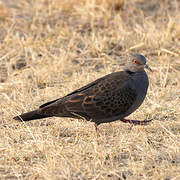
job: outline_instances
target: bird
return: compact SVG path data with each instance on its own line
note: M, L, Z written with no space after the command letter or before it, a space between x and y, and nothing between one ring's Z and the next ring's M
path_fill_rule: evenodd
M104 123L108 123L119 120L125 123L130 123L134 125L143 125L148 123L153 120L130 120L125 118L135 111L143 102L146 96L149 84L149 80L147 74L145 70L146 69L152 72L152 70L146 63L146 59L143 55L139 54L133 54L131 57L129 62L125 65L121 71L111 73L92 82L70 93L65 96L46 103L41 105L38 109L19 115L13 118L14 119L20 121L27 121L45 118L52 117L67 117L72 118L83 119L94 122L95 128L98 132L98 125Z

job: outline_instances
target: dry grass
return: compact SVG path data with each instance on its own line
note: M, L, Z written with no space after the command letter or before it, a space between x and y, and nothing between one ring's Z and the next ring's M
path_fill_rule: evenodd
M63 0L18 0L14 1L6 0L1 0L0 11L0 116L0 179L134 179L171 179L180 180L180 66L180 1L156 0L152 1L142 0L113 1L109 0ZM65 118L52 118L26 123L15 122L12 117L17 114L37 108L40 104L64 95L108 73L119 70L119 65L124 63L126 55L135 52L143 54L149 59L148 63L155 73L149 73L150 85L147 97L141 108L129 117L140 120L154 118L153 122L147 126L137 126L130 129L128 124L124 124L118 121L113 123L100 125L101 136L97 137L92 123Z

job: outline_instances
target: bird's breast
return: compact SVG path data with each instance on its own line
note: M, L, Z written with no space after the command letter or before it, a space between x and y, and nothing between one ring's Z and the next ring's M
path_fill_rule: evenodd
M149 84L148 77L145 71L143 72L139 72L132 76L134 77L131 78L131 82L129 82L130 87L136 91L136 99L131 107L124 115L125 118L127 116L136 110L143 102L147 93L147 91Z
M131 83L132 88L136 90L137 94L142 94L140 95L146 94L149 84L149 82L148 77L145 71L141 72L134 73L136 74L132 76Z

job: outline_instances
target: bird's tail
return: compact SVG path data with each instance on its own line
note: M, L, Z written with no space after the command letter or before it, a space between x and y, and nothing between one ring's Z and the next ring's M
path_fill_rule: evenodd
M38 112L38 110L33 110L35 111L31 111L20 115L12 118L19 121L28 121L33 120L40 119L48 117L51 117L47 115L43 115Z

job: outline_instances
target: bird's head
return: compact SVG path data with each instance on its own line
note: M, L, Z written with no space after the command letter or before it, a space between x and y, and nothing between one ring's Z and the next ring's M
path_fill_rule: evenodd
M131 58L130 62L127 63L126 68L128 70L132 72L139 72L144 70L144 68L145 68L152 72L151 68L146 64L146 59L143 55L139 54L133 54Z

